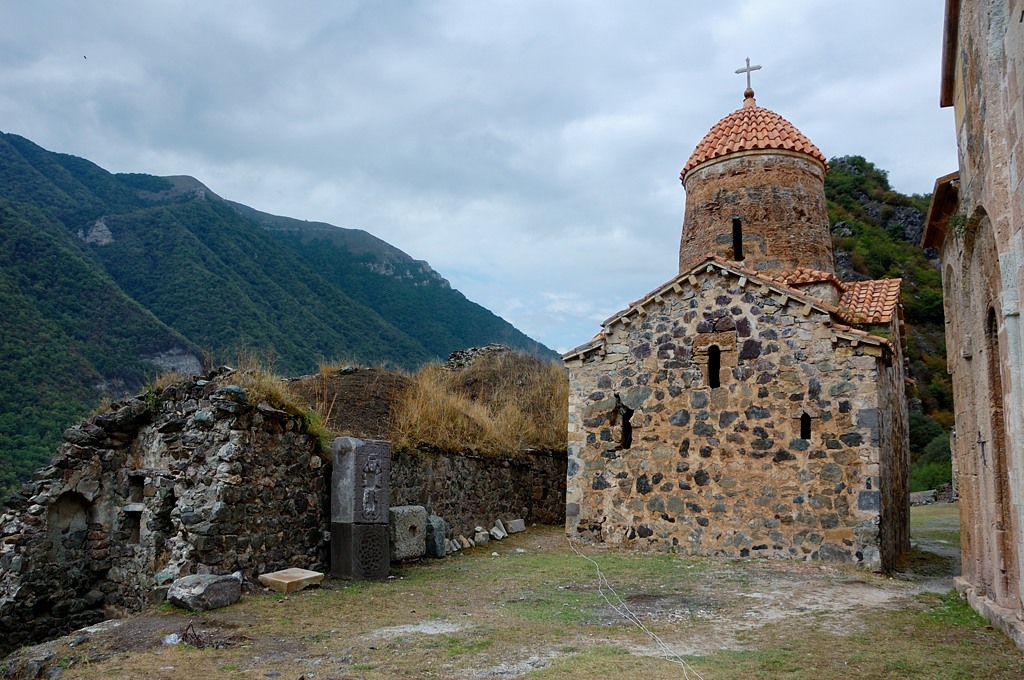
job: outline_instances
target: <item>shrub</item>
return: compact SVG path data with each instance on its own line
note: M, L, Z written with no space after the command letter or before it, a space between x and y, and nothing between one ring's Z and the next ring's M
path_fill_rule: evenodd
M919 412L913 411L909 413L909 443L911 452L922 453L927 445L937 437L943 433L943 428L936 420Z
M910 491L923 491L936 488L952 480L952 471L951 462L918 463L911 466L910 477Z
M944 432L937 436L923 449L920 462L925 463L949 463L951 460L950 435Z

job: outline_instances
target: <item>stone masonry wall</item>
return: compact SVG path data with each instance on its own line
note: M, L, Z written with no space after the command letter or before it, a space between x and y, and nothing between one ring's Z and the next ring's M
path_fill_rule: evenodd
M460 535L472 536L475 526L492 527L496 519L506 520L520 518L530 523L547 524L560 524L564 521L566 460L563 452L524 452L523 457L516 460L489 458L460 454L408 450L393 452L391 475L391 505L421 505L446 520L448 538Z
M227 573L240 570L250 579L265 571L288 567L325 570L326 548L321 531L328 523L327 466L322 464L316 439L305 432L302 419L263 404L253 405L227 372L169 387L161 394L129 400L67 431L51 466L42 469L6 503L0 516L0 656L19 645L51 637L103 619L108 612L141 608L154 587L188 573Z
M879 525L899 519L882 506L907 495L905 471L883 476L880 464L885 456L905 467L905 454L893 442L905 440L904 425L879 417L879 409L900 396L880 397L879 389L903 391L901 367L887 347L836 336L827 315L771 293L769 289L713 270L647 306L646 314L607 326L604 350L570 362L570 390L567 530L570 536L651 549L733 557L756 556L850 561L874 568L890 565L902 547L902 531ZM709 387L708 366L712 346L720 349L721 387ZM801 437L801 417L810 420L810 437Z

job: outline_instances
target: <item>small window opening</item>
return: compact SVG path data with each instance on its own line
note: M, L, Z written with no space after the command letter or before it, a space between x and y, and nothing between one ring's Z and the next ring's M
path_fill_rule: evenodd
M805 412L801 415L800 422L800 438L808 441L811 437L811 416Z
M144 478L141 476L129 476L129 502L134 503L139 503L143 502L144 484Z
M131 544L139 544L141 539L141 519L142 513L139 511L125 511L126 523L126 530L129 535L128 542Z
M744 257L742 245L742 225L741 218L736 217L732 219L732 230L733 252L735 261L740 261L744 260Z
M632 442L632 429L631 418L635 411L622 403L619 395L615 394L616 403L612 416L612 425L620 425L619 449L630 450Z
M720 388L721 350L717 345L711 345L708 349L708 384L710 388Z

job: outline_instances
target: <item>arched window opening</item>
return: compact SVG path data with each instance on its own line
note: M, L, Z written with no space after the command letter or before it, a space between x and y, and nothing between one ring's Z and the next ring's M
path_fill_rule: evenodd
M721 354L720 348L716 345L712 345L708 347L708 385L712 388L716 388L720 386Z
M745 260L744 259L742 244L742 225L741 218L735 217L732 220L732 236L734 260L739 261Z
M805 412L801 415L800 422L800 438L804 440L809 440L811 437L811 416Z

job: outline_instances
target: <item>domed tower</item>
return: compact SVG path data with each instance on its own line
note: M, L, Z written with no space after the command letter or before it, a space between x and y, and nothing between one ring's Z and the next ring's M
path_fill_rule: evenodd
M757 106L751 87L747 86L742 107L720 120L698 144L680 174L686 193L685 217L680 248L680 273L687 270L711 254L742 263L746 267L768 273L785 272L805 267L835 274L832 245L824 192L824 178L828 163L821 151L790 123L773 111Z

